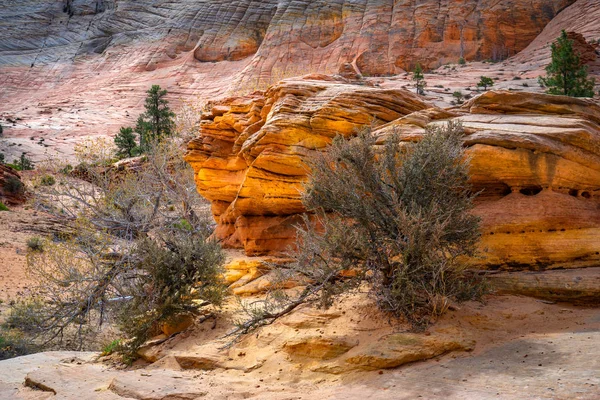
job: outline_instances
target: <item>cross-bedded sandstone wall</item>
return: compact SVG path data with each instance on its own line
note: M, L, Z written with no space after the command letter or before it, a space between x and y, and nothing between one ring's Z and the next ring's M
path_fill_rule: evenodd
M372 75L394 73L420 62L430 68L448 62L456 62L461 55L468 59L502 59L514 55L527 46L557 14L575 0L430 0L417 2L410 0L283 0L183 0L175 2L152 0L3 0L0 4L0 21L3 33L0 38L0 65L34 65L62 62L73 63L79 58L95 54L120 54L130 45L145 44L147 51L139 62L150 68L175 57L179 53L192 51L197 62L237 61L253 56L246 75L269 74L274 70L292 68L315 72L336 71L342 63L353 62L362 73Z

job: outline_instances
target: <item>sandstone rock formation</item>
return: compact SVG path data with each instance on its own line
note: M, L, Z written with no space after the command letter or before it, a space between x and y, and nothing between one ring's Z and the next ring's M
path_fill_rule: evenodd
M324 148L335 134L349 135L360 126L371 124L383 141L393 132L400 134L401 140L418 141L426 125L454 118L461 121L466 131L465 144L471 157L472 182L476 190L482 190L475 212L483 218L482 260L476 262L486 268L511 270L584 267L597 265L600 260L600 106L591 100L537 94L494 91L478 96L459 109L449 112L432 107L411 93L316 79L310 76L305 80L287 80L267 91L240 98L233 98L211 104L202 124L200 136L189 144L186 160L194 167L199 192L211 201L213 213L218 224L217 237L231 247L243 247L248 254L278 253L293 243L294 225L303 209L300 199L302 184L308 172L304 161L313 152Z
M413 94L403 90L385 90L366 86L346 84L323 76L310 76L313 80L290 80L270 88L265 95L259 94L210 103L203 119L200 138L190 141L186 159L194 168L199 192L212 202L212 211L218 222L217 236L231 246L243 246L248 254L260 254L266 251L283 251L288 247L294 234L294 226L303 210L300 195L307 171L304 161L312 152L325 148L336 134L348 136L364 125L378 126L429 106Z

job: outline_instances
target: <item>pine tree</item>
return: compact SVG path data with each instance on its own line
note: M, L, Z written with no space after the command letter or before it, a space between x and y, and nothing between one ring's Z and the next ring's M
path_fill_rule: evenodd
M481 78L479 82L477 84L478 87L483 87L485 91L488 87L492 87L494 84L494 82L492 78L484 76L481 76Z
M145 102L145 107L146 111L138 118L137 124L135 130L140 136L140 142L142 149L145 149L150 142L162 140L165 136L169 136L172 134L174 123L173 119L175 115L170 109L168 105L168 101L164 98L167 94L166 90L161 89L159 85L153 85L147 92L147 96Z
M423 95L424 93L424 88L426 85L426 83L424 79L423 71L421 65L417 63L413 72L413 78L411 78L415 81L415 85L417 94Z
M575 97L593 97L594 93L594 79L588 79L587 67L582 64L579 54L574 51L573 46L573 41L569 39L565 30L563 30L561 35L551 47L552 54L551 63L546 67L547 77L539 77L540 85L547 87L547 94L560 95L565 95Z
M117 155L121 157L132 157L137 146L136 140L136 136L133 132L133 129L129 127L121 127L119 133L114 137L114 142L118 149Z
M148 148L148 143L150 139L151 134L150 133L150 124L144 120L143 114L138 117L134 131L139 135L140 139L140 149L145 152Z

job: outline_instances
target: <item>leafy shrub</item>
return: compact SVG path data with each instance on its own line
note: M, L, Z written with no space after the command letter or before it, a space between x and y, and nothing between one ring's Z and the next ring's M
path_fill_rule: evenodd
M36 347L26 341L23 336L13 331L2 329L0 331L0 360L4 360L29 354L36 352Z
M68 164L59 170L59 172L64 175L69 175L73 170L74 169L72 165L70 164Z
M445 311L451 302L474 298L482 289L480 278L469 274L464 263L465 257L474 256L480 236L478 218L472 214L474 196L468 184L468 163L462 145L462 128L460 124L451 122L445 127L428 128L422 140L417 144L406 146L396 137L389 139L384 149L376 153L376 138L366 130L350 141L337 137L327 152L310 163L312 172L303 198L304 205L314 214L305 217L304 224L298 231L298 249L291 264L279 269L283 280L297 276L308 285L298 297L291 297L280 291L264 301L262 310L254 307L248 320L238 326L242 332L269 322L303 302L315 301L324 307L331 305L336 296L357 288L365 281L369 283L370 292L382 310L410 321L416 327L425 325Z
M466 60L462 57L460 57L458 63L460 65L464 65L466 64Z
M116 339L108 343L102 347L101 355L103 356L107 356L112 354L118 351L122 347L120 339Z
M480 80L477 84L477 87L483 87L484 90L487 90L488 87L492 87L494 85L494 81L492 78L485 76L481 76Z
M27 241L27 248L31 251L43 251L44 243L43 239L39 237L35 236L30 238Z
M0 211L9 211L9 209L4 203L0 202Z
M453 97L457 100L455 100L456 104L462 104L463 102L464 95L463 94L461 91L456 91L453 93Z
M25 153L22 153L19 159L14 160L13 163L19 171L33 170L34 168L34 163L27 157Z
M49 175L43 175L40 179L40 184L44 186L51 186L55 184L56 182L55 178L53 176Z
M172 141L165 141L149 149L145 159L131 172L87 166L81 169L87 181L64 179L62 184L44 188L37 193L36 203L68 226L69 235L59 240L43 241L43 251L28 251L28 272L36 283L30 288L35 298L44 302L29 301L19 307L18 314L26 335L48 347L77 350L99 345L96 341L101 324L107 321L117 322L125 336L119 349L131 359L137 349L164 322L183 314L212 314L225 294L221 268L224 258L220 245L211 239L213 220L204 214L205 204L197 193L191 168L183 161L179 143Z
M158 332L158 323L171 321L184 314L197 315L201 303L220 305L227 289L221 280L221 266L224 261L224 254L216 240L200 240L184 231L174 230L165 243L158 243L154 240L143 240L138 243L134 252L138 261L136 266L140 272L138 280L128 291L133 300L124 304L119 311L118 321L121 329L131 340L125 346L134 352L140 346L153 334Z

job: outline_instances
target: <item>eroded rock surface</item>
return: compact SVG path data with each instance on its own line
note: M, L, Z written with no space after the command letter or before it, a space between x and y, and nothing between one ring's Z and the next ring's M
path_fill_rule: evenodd
M426 125L443 123L450 119L461 120L466 132L465 144L471 157L472 184L481 191L476 210L483 220L483 259L476 262L490 269L534 269L583 267L597 265L600 260L600 106L591 100L538 94L491 91L479 96L452 112L434 108L405 90L387 90L309 76L304 80L287 80L263 93L213 103L202 124L200 136L189 144L186 160L195 168L198 191L212 202L213 213L218 224L217 236L230 246L244 248L248 254L277 253L293 244L294 226L303 210L300 195L307 173L305 160L317 151L325 148L335 134L349 136L359 127L371 124L383 141L393 132L400 134L401 140L414 141L422 135Z

